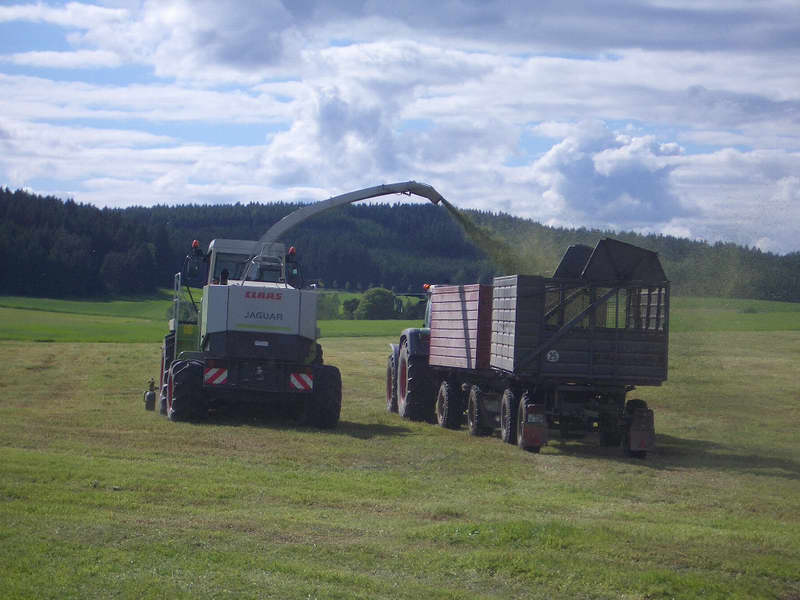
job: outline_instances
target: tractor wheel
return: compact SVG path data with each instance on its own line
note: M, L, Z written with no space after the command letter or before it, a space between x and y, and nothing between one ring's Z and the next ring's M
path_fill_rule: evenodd
M340 416L342 395L341 376L339 369L330 365L319 365L314 372L314 382L313 392L305 398L304 411L302 422L307 425L322 429L332 429L338 424Z
M395 362L395 355L393 353L389 355L387 362L386 383L386 408L388 413L398 413L397 390L397 366Z
M432 404L433 396L431 384L423 358L409 355L408 344L405 340L401 346L398 358L397 378L397 395L398 413L404 418L414 421L424 421L430 419L432 415Z
M517 445L522 449L534 453L539 453L541 448L540 446L529 446L525 444L523 432L525 421L525 406L529 403L530 399L528 392L525 392L520 401L517 412L516 424L517 428L516 432L517 440Z
M473 436L483 436L491 433L491 428L486 427L483 423L484 418L482 400L480 386L474 385L470 387L468 399L467 414L467 421L469 434Z
M501 413L500 417L501 425L501 439L505 442L511 444L515 444L517 439L516 433L517 425L517 402L515 393L511 388L507 388L504 392L501 401Z
M451 429L458 429L461 425L463 410L463 405L458 384L444 379L440 385L436 398L435 411L437 423L439 426Z
M202 390L203 364L195 360L179 360L172 363L169 372L167 386L167 416L172 421L186 421L195 418L201 418L207 415L207 409Z

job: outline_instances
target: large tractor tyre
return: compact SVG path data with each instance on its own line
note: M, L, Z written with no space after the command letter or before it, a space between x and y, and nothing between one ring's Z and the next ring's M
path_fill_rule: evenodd
M517 412L518 404L515 393L511 388L507 388L504 392L501 401L500 422L501 420L501 439L505 442L511 444L515 444L517 440Z
M201 418L207 415L207 408L202 389L203 363L193 360L184 361L180 360L173 363L170 368L168 378L167 409L167 416L172 421L184 421Z
M322 346L316 342L314 350L314 357L312 361L312 365L320 365L324 364L323 354L323 350Z
M394 353L389 355L387 362L386 381L386 410L390 413L398 413L397 390L397 367Z
M319 365L314 372L313 392L306 397L302 422L306 425L322 429L330 429L335 428L339 421L341 409L342 393L341 375L339 369L330 365Z
M467 424L469 434L473 436L484 436L490 434L492 429L484 425L485 418L483 413L484 409L482 401L482 393L479 386L474 385L470 387L467 405Z
M457 429L461 426L463 410L463 404L460 391L458 384L444 379L440 385L436 398L435 409L436 421L439 426L451 429Z
M432 417L434 397L427 367L424 363L424 358L409 355L408 343L404 341L401 346L398 358L397 377L397 395L398 413L404 418L414 421L426 421Z
M526 407L530 400L529 393L525 392L520 400L517 411L516 420L516 434L518 447L532 453L539 453L542 446L530 446L525 442L523 432L525 424Z

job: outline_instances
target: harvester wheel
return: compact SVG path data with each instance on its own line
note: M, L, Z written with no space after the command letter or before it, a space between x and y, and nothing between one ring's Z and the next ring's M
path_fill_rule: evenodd
M386 383L386 408L389 413L398 413L397 390L397 367L394 353L391 353L388 358L387 362Z
M415 421L421 421L428 420L432 415L432 402L433 398L432 387L427 370L419 357L409 355L408 342L404 341L401 346L398 358L397 383L397 395L398 413L404 418Z
M467 411L467 421L469 434L473 436L482 436L487 435L491 432L491 428L487 428L483 423L483 409L480 386L472 385L469 391Z
M460 391L457 383L447 380L443 380L439 387L436 399L435 410L437 423L439 426L451 429L457 429L461 426L463 408Z
M501 413L500 417L501 425L501 439L505 442L511 444L515 444L517 440L516 432L517 420L517 402L516 395L511 388L507 388L504 392L501 401Z
M169 370L167 386L167 416L172 421L184 421L205 416L208 413L202 391L203 363L193 360L186 361L180 360L172 363Z
M314 371L314 383L313 392L305 398L304 412L302 420L304 424L322 429L330 429L336 427L340 417L342 393L341 382L341 375L339 369L330 365L319 365Z

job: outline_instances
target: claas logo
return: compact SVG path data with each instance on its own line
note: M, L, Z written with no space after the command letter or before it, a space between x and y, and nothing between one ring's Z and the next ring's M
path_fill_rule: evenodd
M282 293L278 292L248 291L244 294L246 298L256 299L271 300L278 300L278 301L282 299Z

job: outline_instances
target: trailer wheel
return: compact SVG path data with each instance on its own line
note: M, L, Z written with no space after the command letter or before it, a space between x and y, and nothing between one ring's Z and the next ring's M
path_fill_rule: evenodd
M500 417L501 425L501 439L505 442L511 444L515 444L517 440L517 404L516 395L511 388L506 388L501 399L501 413Z
M397 366L395 362L395 357L393 352L388 357L387 363L386 382L386 408L388 413L398 413L397 388Z
M483 423L484 418L482 400L481 395L482 393L479 386L474 385L470 387L468 399L467 414L468 431L471 436L483 436L487 435L491 432L491 428L487 428Z
M330 365L319 365L314 372L314 385L313 392L306 397L304 405L303 423L321 429L331 429L337 425L340 417L342 392L341 387L341 375L339 369Z
M451 429L458 429L461 425L463 409L458 387L458 384L444 379L440 385L437 395L435 407L436 419L439 426Z
M622 436L622 448L625 456L633 458L645 459L647 455L647 450L631 450L630 445L630 431L631 421L636 410L649 408L644 400L638 399L629 399L625 405L625 421L624 432Z
M622 440L622 433L619 422L619 417L616 413L607 412L601 413L599 418L601 446L616 446L621 444Z
M167 391L167 416L172 421L185 421L205 416L208 412L202 390L203 363L193 360L186 361L180 360L172 363L168 374Z
M529 402L530 396L526 391L523 395L520 401L517 412L516 427L517 445L522 449L534 453L539 453L541 448L540 446L529 446L525 444L523 431L525 423L525 407Z
M420 358L409 355L408 344L405 340L401 346L398 358L397 377L397 397L398 413L404 418L414 421L421 421L428 420L432 415L432 404L433 396L431 383L426 369Z

